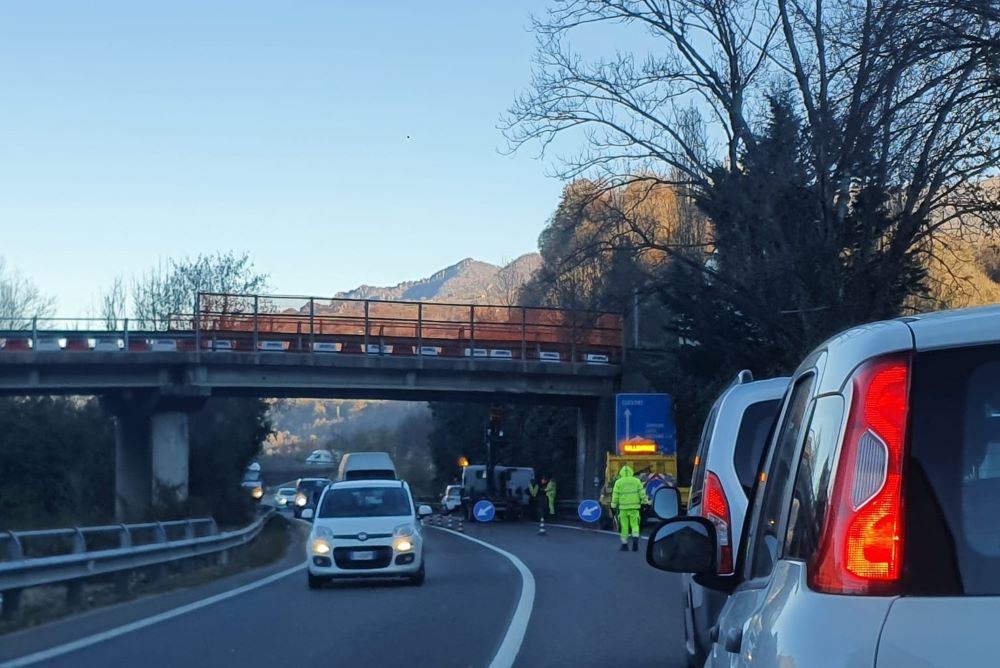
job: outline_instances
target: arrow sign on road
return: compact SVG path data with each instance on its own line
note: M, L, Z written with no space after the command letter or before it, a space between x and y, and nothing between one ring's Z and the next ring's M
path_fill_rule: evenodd
M599 504L596 500L587 499L580 502L578 509L578 515L583 522L593 523L600 519L602 512L601 506Z
M480 500L473 506L473 514L476 520L480 522L489 522L493 520L495 516L495 507L489 500Z

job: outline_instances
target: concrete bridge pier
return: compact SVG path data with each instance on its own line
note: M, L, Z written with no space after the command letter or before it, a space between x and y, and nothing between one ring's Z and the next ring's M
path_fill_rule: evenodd
M576 479L577 499L598 499L604 480L605 454L614 450L614 396L599 397L578 408L577 427L577 466Z
M126 391L105 398L106 405L115 418L116 461L115 484L115 510L118 521L139 521L162 515L180 507L187 501L189 472L189 414L201 408L209 396L203 391L190 392L183 388L165 388L159 391L134 392Z

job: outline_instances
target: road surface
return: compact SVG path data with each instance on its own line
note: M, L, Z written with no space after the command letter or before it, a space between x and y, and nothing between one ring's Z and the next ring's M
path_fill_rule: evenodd
M82 666L140 666L144 668L173 668L177 666L322 665L489 667L501 646L515 644L517 666L683 666L679 584L676 577L653 570L645 562L643 553L619 553L615 536L552 526L540 537L534 524L497 524L488 526L467 526L467 534L509 553L510 557L447 530L426 528L427 581L421 588L395 583L336 584L315 592L307 589L300 544L283 561L273 567L188 590L127 603L3 637L0 643L0 666L35 665L78 668ZM511 639L519 606L530 611L524 636ZM535 587L533 600L522 601L524 580L515 561L528 570Z

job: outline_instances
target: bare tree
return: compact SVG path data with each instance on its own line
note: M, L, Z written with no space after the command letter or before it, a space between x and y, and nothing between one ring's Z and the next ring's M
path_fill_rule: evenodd
M33 318L49 317L54 313L55 301L52 297L44 295L31 280L21 275L17 270L9 268L4 258L0 255L0 329L23 329L29 327Z
M268 275L256 271L248 254L239 255L228 252L161 263L142 276L133 280L131 290L133 314L145 328L165 328L173 317L189 316L202 306L195 304L203 293L214 293L218 297L211 300L213 310L225 313L247 312L247 303L253 303L249 296L267 289Z
M559 162L558 175L568 179L586 175L610 189L625 183L681 184L697 193L714 185L720 173L739 171L745 154L754 150L766 125L769 98L777 92L791 93L792 111L803 118L810 142L809 161L821 203L825 234L834 239L845 225L857 192L878 191L892 196L884 205L895 212L895 225L885 232L897 258L906 255L942 226L978 221L998 222L996 199L984 192L983 181L1000 157L1000 110L995 83L997 57L988 40L998 35L991 12L976 0L949 3L939 0L640 0L555 0L547 13L533 22L539 43L530 91L518 97L501 125L513 151L533 142L544 152L559 135L578 132L587 148L577 156ZM610 57L589 61L567 46L571 34L596 25L648 34L660 44L648 56L621 51ZM622 218L631 236L641 232L627 216ZM673 254L676 245L669 243L659 249Z
M505 306L513 306L518 304L519 293L526 279L521 274L516 266L514 261L504 257L501 261L501 267L496 275L496 282L500 303Z
M127 293L124 281L121 276L117 276L109 289L102 294L99 309L99 316L104 322L107 330L116 330L124 324L127 306Z

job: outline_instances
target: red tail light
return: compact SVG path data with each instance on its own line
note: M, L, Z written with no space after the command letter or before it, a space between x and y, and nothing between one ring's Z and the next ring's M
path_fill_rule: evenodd
M719 546L719 561L718 568L720 574L728 574L733 572L733 557L731 523L729 504L720 480L714 472L708 471L705 483L705 491L704 516L716 525L717 537L717 542Z
M853 396L834 485L817 555L810 565L810 585L814 590L846 594L890 594L899 580L904 546L902 476L908 404L909 358L903 354L874 360L858 369L853 378Z

